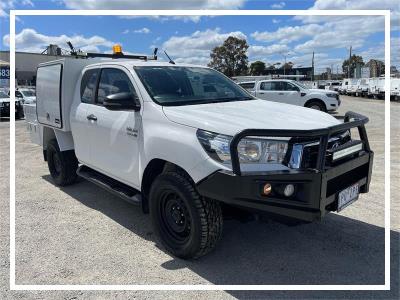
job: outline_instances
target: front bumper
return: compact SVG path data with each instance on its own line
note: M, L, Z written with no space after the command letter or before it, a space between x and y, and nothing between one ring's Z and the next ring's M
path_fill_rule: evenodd
M10 115L10 103L3 103L3 106L0 106L0 115L3 117L9 117ZM15 107L15 112L16 114L21 113L19 112L23 110L23 108L22 104L17 104L16 102Z
M326 135L321 136L321 146L318 166L314 169L267 172L253 172L241 173L238 161L234 157L238 153L232 150L244 136L260 136L261 132L250 131L243 133L239 133L239 137L234 137L231 148L233 171L217 171L197 184L197 189L202 196L218 200L231 205L258 212L263 212L310 222L320 220L327 212L337 210L338 193L353 184L358 183L360 193L368 193L373 163L373 153L370 149L364 126L368 119L360 120L341 124L330 128ZM358 153L356 157L352 157L339 164L328 166L325 162L327 150L325 144L331 133L356 126L359 128L360 137L364 146L364 150ZM286 197L282 194L283 187L288 184L293 184L295 188L294 196ZM263 186L267 183L272 185L272 193L267 196L263 195ZM279 136L268 130L261 136ZM307 135L319 136L318 132L309 133ZM287 134L301 133L292 131ZM362 116L350 113L354 116ZM284 133L280 132L279 137Z

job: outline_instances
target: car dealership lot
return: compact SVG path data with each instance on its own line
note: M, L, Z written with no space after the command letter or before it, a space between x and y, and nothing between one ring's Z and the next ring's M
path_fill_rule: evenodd
M342 105L339 110L340 115L349 110L366 115L370 118L367 128L371 146L375 153L375 159L370 193L361 195L359 200L339 214L331 213L322 222L293 227L273 222L254 221L243 224L235 220L225 221L223 237L216 251L196 261L186 261L174 258L167 254L155 240L148 215L143 215L139 207L134 207L88 182L82 181L69 187L59 188L53 184L39 146L30 143L24 121L17 121L16 126L16 284L384 284L384 278L384 119L384 101L342 96ZM8 224L9 124L7 119L0 123L1 147L1 182L7 184L1 184L1 239L8 241ZM399 178L392 176L392 286L393 292L375 292L389 299L398 297L398 273L400 216L398 196L400 191ZM392 175L400 173L399 125L400 103L391 103L392 123ZM8 242L1 245L1 274L8 273ZM212 296L223 298L253 296L250 292L229 292L214 292ZM68 292L69 297L85 298L93 293ZM280 293L281 297L292 298L294 292ZM191 297L206 297L207 293L191 293ZM363 298L368 292L351 294ZM2 286L7 283L7 277L2 276ZM121 297L131 294L119 292ZM299 297L312 297L310 293ZM132 294L144 296L144 292ZM161 297L162 293L153 294Z

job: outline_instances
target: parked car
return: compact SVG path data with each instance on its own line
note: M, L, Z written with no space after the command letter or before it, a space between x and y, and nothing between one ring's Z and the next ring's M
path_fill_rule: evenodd
M341 81L328 81L330 82L326 82L325 88L326 90L330 90L338 92L339 90L340 84L341 86Z
M23 88L17 88L15 92L15 97L21 100L23 104L24 103L26 102L29 103L35 103L36 101L36 97L35 92L33 89Z
M354 94L354 96L358 97L359 96L364 97L368 96L369 80L368 78L361 78L357 80L356 87Z
M247 82L242 82L238 83L238 85L247 90L250 92L254 92L255 87L256 83L256 81L245 81Z
M5 92L1 91L0 92L0 118L5 117L10 117L10 97ZM17 99L16 98L15 105L15 117L16 119L20 119L24 117L22 102L21 100Z
M357 92L358 84L358 79L354 78L350 78L348 83L346 91L346 94L351 96L355 96L356 92Z
M291 80L263 80L257 82L251 94L260 99L302 106L327 112L328 111L334 111L339 108L341 101L337 92L323 89L311 89L297 81Z
M339 88L338 87L338 92L341 94L347 95L352 93L356 91L356 87L357 79L351 78L346 78L344 79L343 79L341 84Z
M400 100L400 78L391 78L390 87L390 96L392 100Z
M384 99L385 93L385 78L383 77L377 77L373 78L370 78L370 79L368 83L369 87L368 88L368 95L369 97L373 97L375 99Z
M307 222L319 220L331 211L340 211L358 199L360 193L368 192L371 176L373 153L369 146L364 124L369 120L365 117L349 111L341 121L323 112L292 105L257 99L221 73L207 67L154 61L155 57L130 56L130 61L121 54L108 56L113 60L65 59L40 64L37 70L37 93L36 116L27 120L32 140L40 144L51 175L56 185L63 186L73 184L79 175L129 202L140 205L145 213L150 213L154 231L168 251L181 258L197 258L210 252L216 245L222 234L223 208L232 206L260 214L270 213L284 217ZM279 80L262 82L263 86L281 86L276 93L289 91L288 98L300 99L311 95L320 96L325 100L308 101L322 108L338 106L338 97L332 92L308 90L297 83ZM353 137L350 130L357 126L361 136Z

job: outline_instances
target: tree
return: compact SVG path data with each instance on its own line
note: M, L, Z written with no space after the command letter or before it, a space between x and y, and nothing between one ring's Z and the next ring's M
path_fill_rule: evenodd
M266 66L264 62L260 61L256 61L250 64L250 75L255 75L255 76L259 75L263 75L266 69Z
M212 51L210 55L211 60L208 66L213 68L221 72L230 77L240 75L245 75L247 72L248 58L246 54L248 47L249 47L245 39L241 39L234 37L230 36L224 41L223 45L215 47Z
M284 64L281 66L281 69L283 69L287 70L292 69L294 64L292 62L288 62Z
M353 54L350 59L351 60L347 59L343 62L342 67L343 73L347 74L347 77L350 78L354 77L354 72L358 64L360 67L364 66L364 64L362 56L360 56ZM350 66L350 71L349 68L349 64Z

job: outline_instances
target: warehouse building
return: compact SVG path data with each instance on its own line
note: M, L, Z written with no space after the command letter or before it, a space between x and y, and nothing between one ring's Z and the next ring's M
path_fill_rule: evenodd
M41 63L58 59L61 57L61 50L55 45L51 45L42 53L16 52L15 62L16 64L16 84L20 86L34 86L36 81L36 70L39 64ZM10 55L9 51L0 51L0 88L9 88L9 69Z

